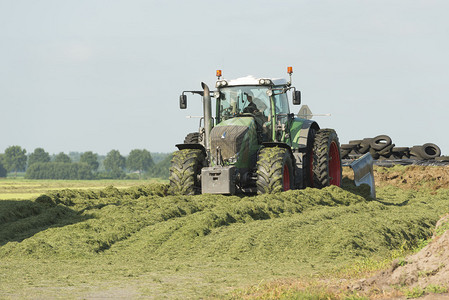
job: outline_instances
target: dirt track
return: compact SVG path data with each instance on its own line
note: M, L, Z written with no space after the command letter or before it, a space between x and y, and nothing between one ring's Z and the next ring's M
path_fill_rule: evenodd
M371 277L359 280L347 286L348 289L367 295L371 298L382 299L404 299L405 295L397 289L401 287L410 290L415 289L419 295L420 291L440 290L439 294L428 294L420 299L449 299L449 293L442 293L440 288L449 287L449 214L439 220L435 227L435 232L432 241L420 251L402 260L395 260L389 269L382 271ZM403 166L392 168L374 167L374 174L377 187L390 185L406 189L417 190L423 188L428 188L432 190L449 187L449 166L442 167L426 166ZM352 170L345 168L343 174L349 178L353 178Z
M441 188L449 188L449 166L399 166L390 168L380 167L374 167L374 173L376 186L385 186L390 185L408 189L415 189L415 190L426 187L435 190ZM353 174L351 168L343 168L343 175L353 180Z
M369 278L360 280L347 287L354 291L362 291L374 298L401 298L398 294L397 287L406 287L409 291L414 289L417 291L432 290L437 291L449 286L449 229L449 215L446 215L437 223L433 240L419 252L410 256L403 260L395 260L389 269L381 272ZM449 299L449 293L442 294L432 294L427 296L427 299Z

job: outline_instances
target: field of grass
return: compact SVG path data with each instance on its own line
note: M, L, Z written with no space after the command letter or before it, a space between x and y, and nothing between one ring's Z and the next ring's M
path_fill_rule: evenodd
M349 182L343 188L329 187L321 190L311 189L248 197L212 195L184 196L168 196L166 184L123 181L110 182L88 181L32 181L8 179L0 182L0 265L0 288L3 298L99 298L104 297L211 298L295 298L305 291L296 287L299 282L312 282L316 278L340 276L356 276L360 273L380 268L397 255L418 246L431 235L435 224L441 215L449 212L449 189L427 190L418 191L388 186L377 189L377 200L368 198L366 189L353 187ZM312 293L317 299L336 296L315 289ZM16 191L19 196L11 196Z
M0 200L25 200L34 198L49 191L65 189L91 189L96 190L104 188L108 186L113 186L120 189L143 184L143 180L30 180L22 178L13 178L0 178ZM152 180L156 182L163 182L163 180Z

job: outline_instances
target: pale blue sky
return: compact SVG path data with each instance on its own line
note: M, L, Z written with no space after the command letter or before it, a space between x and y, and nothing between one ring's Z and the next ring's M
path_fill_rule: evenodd
M397 146L410 146L433 142L441 147L443 154L449 154L449 140L445 131L449 126L449 54L449 2L425 0L365 1L303 1L197 1L39 0L0 0L0 94L2 122L0 140L0 152L10 145L19 145L31 152L38 146L50 152L93 151L103 155L115 148L126 156L132 148L147 149L152 152L172 152L188 132L197 131L198 121L184 116L202 114L200 97L189 95L189 107L185 112L178 108L178 96L184 90L200 89L201 80L213 88L215 81L215 69L222 69L224 77L229 79L249 75L260 77L286 77L286 67L294 67L293 84L302 91L303 101L316 113L331 113L332 117L316 117L322 127L336 128L341 142L384 134L389 134ZM300 109L291 105L291 109L296 112Z

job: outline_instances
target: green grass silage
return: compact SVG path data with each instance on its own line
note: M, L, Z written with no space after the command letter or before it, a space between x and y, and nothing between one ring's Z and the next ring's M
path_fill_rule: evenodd
M199 296L224 293L234 288L283 277L297 277L330 272L367 258L382 259L390 256L393 250L403 247L412 247L432 235L433 228L440 215L449 212L449 190L439 190L432 195L426 191L408 191L390 187L377 190L378 200L373 200L354 193L364 191L331 187L320 190L310 189L250 197L211 195L185 196L167 196L167 184L152 184L120 190L112 187L100 190L63 190L50 192L31 201L0 201L0 288L12 295L25 295L38 287L47 287L48 297L53 290L59 295L68 284L78 287L77 291L110 289L117 285L132 286L136 295L156 295L170 297ZM17 288L25 294L14 294Z

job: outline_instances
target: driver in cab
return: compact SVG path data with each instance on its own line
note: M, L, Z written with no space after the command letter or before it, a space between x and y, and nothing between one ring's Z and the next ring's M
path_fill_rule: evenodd
M244 108L243 113L249 113L254 114L259 111L256 105L253 101L253 96L252 92L247 92L249 93L246 93L249 104Z

